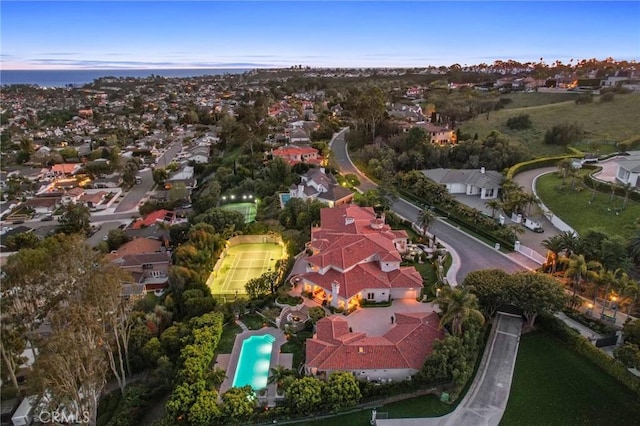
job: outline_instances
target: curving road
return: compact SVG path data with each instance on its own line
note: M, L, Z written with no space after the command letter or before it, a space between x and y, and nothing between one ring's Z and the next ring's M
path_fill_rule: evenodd
M524 266L476 239L466 234L455 227L439 220L430 226L429 231L444 243L448 245L457 252L458 256L461 260L456 277L457 282L460 283L468 273L476 270L492 268L501 269L508 273L518 272L526 269ZM345 137L346 128L335 135L330 144L336 160L343 173L352 173L358 175L361 184L358 188L362 191L374 189L378 186L360 172L353 164L348 155ZM396 213L404 218L413 222L417 222L417 216L422 209L401 198L390 208Z

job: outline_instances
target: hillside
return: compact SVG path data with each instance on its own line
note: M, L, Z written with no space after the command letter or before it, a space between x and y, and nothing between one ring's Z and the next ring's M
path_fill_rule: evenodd
M532 157L564 153L563 147L544 145L543 141L546 130L556 125L564 123L578 123L585 131L584 146L609 142L618 142L640 133L640 121L637 116L640 109L640 94L617 95L612 103L599 103L599 97L595 97L593 104L576 105L574 101L567 101L542 105L534 105L545 98L535 93L525 93L518 96L535 96L529 104L534 106L512 108L491 112L488 119L483 115L461 125L461 131L474 136L476 132L481 140L493 130L497 130L506 135L515 143L519 143L527 148ZM522 131L509 130L506 126L507 119L521 114L528 114L533 124L533 128ZM524 99L517 99L518 104L526 104ZM557 98L546 98L550 102L557 102Z

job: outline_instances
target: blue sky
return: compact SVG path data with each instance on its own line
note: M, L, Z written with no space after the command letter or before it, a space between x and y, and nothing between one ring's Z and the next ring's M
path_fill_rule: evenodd
M488 2L421 1L415 2L392 1L388 2L297 1L279 2L218 1L174 2L170 1L114 2L84 1L60 2L4 1L0 3L0 57L2 69L206 68L244 68L301 65L332 67L392 67L490 63L496 60L538 61L541 56L548 63L559 60L613 57L619 60L640 60L640 2L524 2L510 1Z

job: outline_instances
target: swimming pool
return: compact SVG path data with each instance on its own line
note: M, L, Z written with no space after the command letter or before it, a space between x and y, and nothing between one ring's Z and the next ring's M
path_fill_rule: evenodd
M270 363L273 344L277 338L269 334L252 336L243 341L232 385L232 387L241 387L249 384L254 390L259 390L266 387L270 368Z
M291 195L288 193L279 193L281 208L284 208L284 205L291 199Z

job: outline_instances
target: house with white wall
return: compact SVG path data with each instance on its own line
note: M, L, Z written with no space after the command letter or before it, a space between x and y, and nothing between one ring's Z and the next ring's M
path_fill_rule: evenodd
M467 170L446 169L440 168L421 171L428 178L439 184L444 185L449 193L456 194L477 195L482 199L494 199L498 197L503 179L502 173L488 170L483 167L479 169Z
M640 188L640 155L637 156L629 157L622 159L617 162L616 179L622 184L629 184L633 187Z

